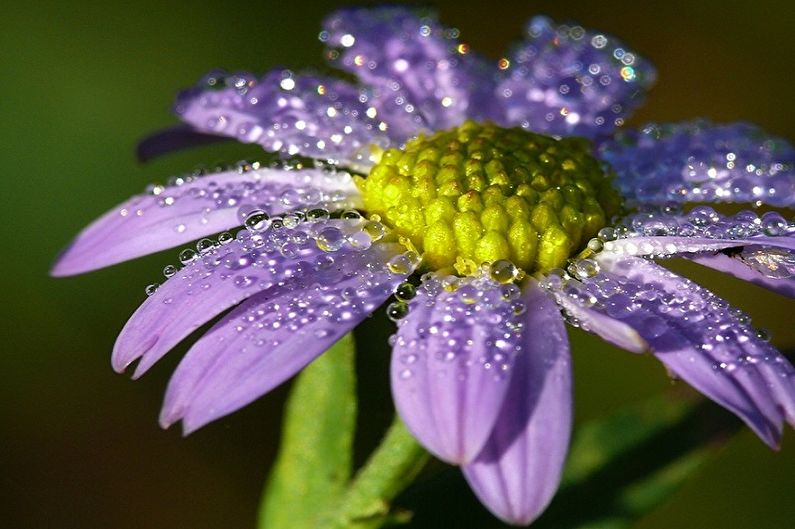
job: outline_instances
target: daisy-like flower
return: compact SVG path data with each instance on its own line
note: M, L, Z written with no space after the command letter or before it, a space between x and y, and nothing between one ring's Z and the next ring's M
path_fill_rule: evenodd
M164 284L147 288L149 296L121 331L113 352L113 368L122 371L137 360L136 378L198 327L231 308L189 351L170 380L161 416L163 427L181 420L186 433L246 405L295 374L394 295L386 313L396 322L390 378L397 411L415 437L438 458L460 466L476 495L498 517L515 524L528 524L546 507L558 485L571 431L571 361L564 322L583 328L628 351L653 354L672 374L740 417L768 446L778 446L784 423L795 424L795 377L792 365L750 324L750 318L712 293L654 263L656 258L682 257L793 297L795 293L795 226L777 212L722 214L700 203L747 203L757 206L790 206L795 192L795 149L751 125L696 122L656 125L616 132L656 77L650 64L611 36L539 17L530 21L523 41L494 65L458 41L458 31L402 7L342 10L327 18L320 34L329 64L355 76L359 84L336 78L279 70L263 75L213 73L177 98L176 112L186 125L157 134L140 146L144 157L226 136L303 160L268 165L246 163L214 173L184 175L120 204L83 231L58 260L52 274L62 276L92 270L199 239L196 248L181 251L181 267L166 266Z

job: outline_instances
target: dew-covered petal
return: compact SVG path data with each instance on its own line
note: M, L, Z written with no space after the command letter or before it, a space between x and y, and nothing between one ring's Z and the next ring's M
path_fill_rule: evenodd
M752 211L742 211L733 215L724 215L707 206L698 206L687 212L666 208L662 210L646 209L630 215L622 220L619 228L603 230L603 250L616 254L658 257L681 256L789 296L795 293L793 278L795 274L795 228L778 212L767 212L760 216Z
M772 237L760 236L752 238L724 239L693 236L689 237L675 236L662 236L644 237L636 237L619 239L614 241L609 241L604 244L604 250L609 253L621 255L662 257L705 252L715 252L730 249L741 249L747 247L761 247L776 248L785 253L795 249L795 237Z
M421 129L443 129L458 125L468 118L481 120L490 118L495 69L457 40L458 30L441 26L433 12L423 12L402 7L344 9L331 14L324 23L320 38L328 46L327 57L332 65L355 74L364 83L372 88L372 101L382 119L386 121L393 134L406 139Z
M462 279L434 275L426 279L409 306L408 315L399 322L392 353L391 372L392 391L397 410L411 432L427 449L442 460L457 464L471 462L483 447L497 418L509 385L515 357L522 344L524 303L519 299L520 292L515 285L502 285L484 276L470 277Z
M750 324L750 318L707 290L645 259L617 255L604 252L596 257L597 271L593 276L554 282L543 281L542 285L551 290L559 300L563 298L620 321L631 327L645 340L656 357L666 365L670 372L739 416L769 445L777 446L786 410L792 409L795 378L792 367L782 355L758 336L757 332Z
M144 162L168 153L194 147L226 141L230 139L200 132L187 125L178 125L157 131L147 136L138 143L136 150L137 159Z
M772 390L772 370L787 378L793 369L782 355L771 346L758 338L757 332L750 324L750 318L707 290L651 262L641 259L603 255L600 260L605 269L605 276L613 276L612 284L608 282L605 292L610 292L603 305L608 313L632 325L649 343L655 355L673 375L684 380L699 391L739 416L771 447L777 447L782 432L783 414L782 409L793 404L781 400ZM629 297L631 303L625 304L625 297L639 285L644 289ZM618 287L624 293L614 293L615 283L623 280L628 287Z
M521 126L530 130L547 134L584 136L591 138L613 131L643 100L646 92L655 81L655 71L649 63L615 38L597 31L587 30L577 25L558 24L545 17L535 17L528 22L524 38L500 64L505 71L505 78L499 83L495 96L504 111L503 125Z
M288 70L271 71L260 78L247 73L227 74L219 71L211 72L193 88L182 92L177 99L175 111L182 120L201 132L232 137L242 142L260 144L267 150L322 159L330 159L354 166L369 166L371 153L370 145L386 146L390 144L390 137L382 120L372 111L365 92L343 80L306 74L295 74Z
M795 254L756 247L751 247L735 253L696 254L687 256L690 260L713 269L728 273L738 278L758 285L786 296L795 298L795 280L792 275L795 271Z
M649 347L647 342L629 325L621 321L608 316L590 308L596 300L585 290L570 291L564 296L557 296L556 301L565 312L569 322L597 335L606 341L626 350L636 353L642 353L648 351ZM550 276L544 279L545 288L559 288L550 286L560 279Z
M169 384L160 420L164 428L181 419L186 434L251 402L285 381L323 352L381 305L408 274L396 274L389 271L384 264L360 259L357 266L346 266L343 272L337 263L325 273L318 274L290 289L273 289L260 292L243 303L222 319L190 349L176 370Z
M112 362L114 369L122 371L135 360L141 359L134 376L139 376L184 338L222 312L261 291L272 291L275 295L286 289L294 289L320 281L334 282L368 264L382 263L403 248L393 244L377 244L365 249L357 235L361 233L362 221L330 221L301 223L293 228L268 229L260 233L243 230L233 242L213 246L165 281L134 313L121 332L114 347Z
M599 232L605 250L632 255L647 255L664 256L685 253L712 252L729 248L739 248L750 245L795 250L795 226L778 212L767 212L760 216L754 211L746 210L730 215L721 214L708 206L700 205L686 211L668 206L661 208L645 207L621 219L615 228L605 228Z
M106 213L81 232L59 257L51 272L55 276L73 275L107 266L183 244L243 224L250 212L264 211L273 216L297 209L316 207L337 210L358 206L359 194L348 172L317 169L295 170L264 168L249 164L243 164L235 169L199 177L189 176L177 178L171 186L150 186L148 193L135 196Z
M649 124L639 129L622 131L616 137L601 144L599 148L599 156L610 164L617 174L616 184L624 196L640 203L661 205L672 202L713 202L754 203L785 207L792 206L795 195L795 149L785 140L772 136L752 125L744 123L713 124L704 120L671 124Z
M572 387L569 345L562 319L554 303L533 283L526 290L524 300L527 310L525 323L527 330L523 338L522 349L516 360L509 390L489 440L475 461L463 467L464 476L481 502L500 519L512 524L527 525L545 509L558 487L568 447L572 423Z

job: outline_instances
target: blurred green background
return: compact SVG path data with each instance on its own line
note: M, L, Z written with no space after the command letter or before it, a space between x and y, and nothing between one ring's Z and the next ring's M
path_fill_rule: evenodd
M184 348L175 352L138 383L110 371L109 353L117 331L144 296L142 287L159 278L163 264L175 261L175 250L84 276L59 280L46 277L52 258L87 222L147 184L190 169L199 162L234 161L257 151L245 146L203 148L140 166L132 156L136 141L147 132L174 122L168 111L175 93L214 67L263 71L278 65L296 68L321 65L318 25L332 3L141 0L137 2L33 2L5 4L0 15L0 117L0 173L4 182L0 215L4 230L0 378L0 526L12 528L253 528L260 487L276 449L285 388L183 440L178 431L160 431L156 419L165 383ZM795 141L795 103L792 96L795 12L787 0L772 1L556 2L437 2L444 21L461 29L464 40L495 58L519 35L525 18L540 12L614 33L658 66L659 83L632 123L702 116L722 121L742 119L757 122L769 131ZM717 453L705 469L664 506L637 525L641 528L784 528L795 518L795 436L788 430L781 453L772 452L746 431ZM585 421L672 386L655 361L621 352L581 333L574 333L577 419ZM756 324L772 329L779 347L795 347L792 302L757 288L689 267L698 280L753 314ZM389 418L385 347L368 347L360 353L365 412L360 448L370 447ZM371 321L366 332L386 334L379 321Z

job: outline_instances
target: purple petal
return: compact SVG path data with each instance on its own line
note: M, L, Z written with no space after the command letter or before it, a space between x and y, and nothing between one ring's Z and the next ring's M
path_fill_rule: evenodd
M655 81L655 72L652 66L613 37L596 31L586 30L576 25L558 25L546 17L536 17L528 22L525 40L510 53L505 79L497 86L496 96L505 113L504 125L519 126L544 134L577 135L592 138L609 132L623 124L624 119L641 103L646 92Z
M739 416L769 445L776 446L780 437L783 420L795 401L793 367L773 347L758 338L749 318L707 290L645 259L614 255L603 251L595 261L602 271L581 281L546 281L542 284L554 293L559 300L565 296L567 302L579 304L630 326L647 342L653 352L675 375Z
M181 119L199 131L211 134L234 137L240 142L261 144L266 150L346 162L350 165L370 165L370 145L376 144L384 147L390 144L390 138L384 131L383 118L375 115L366 97L358 88L344 81L326 77L294 74L288 70L270 72L259 79L248 73L227 75L222 72L211 72L195 87L180 94L174 109Z
M317 238L358 233L360 223L353 221L328 221L315 223L305 223L291 229L284 228L251 235L245 231L232 243L212 248L169 279L139 307L124 327L115 344L112 359L114 369L121 372L132 362L141 358L134 376L139 376L184 338L222 312L261 291L273 291L275 296L285 289L294 289L320 281L334 282L368 263L379 263L401 250L397 245L380 243L369 248L352 247L350 242L340 242L335 251L318 249Z
M332 65L354 74L366 84L372 87L375 105L394 133L405 139L413 135L421 128L442 129L458 125L467 118L484 120L490 117L489 108L493 100L494 74L496 70L478 56L471 53L457 41L458 31L440 26L434 13L422 13L402 7L383 7L372 9L345 9L332 14L324 23L321 38L330 48L327 53Z
M776 276L770 276L783 268L791 268L795 254L788 252L784 254L767 250L760 250L751 248L751 254L746 250L731 254L718 253L714 254L698 254L687 256L691 260L702 265L721 271L789 297L795 297L795 279L790 275L786 277ZM781 264L782 259L787 265Z
M774 212L767 212L760 217L753 211L743 211L733 215L723 215L706 206L699 206L686 213L680 211L662 210L646 210L630 215L621 221L622 228L615 231L609 238L619 235L618 239L604 241L604 250L616 254L659 257L677 255L684 257L789 296L795 295L795 285L792 280L795 275L795 231L781 214Z
M569 317L569 322L587 331L597 335L606 341L631 352L642 353L649 350L649 345L631 326L619 320L610 317L588 307L589 301L587 292L580 292L581 298L576 298L573 292L566 296L558 296L556 301ZM545 286L549 285L549 277L545 281Z
M696 121L673 124L650 124L638 130L624 131L600 146L599 156L610 164L617 174L616 183L623 195L640 203L663 205L672 202L739 202L767 204L786 207L792 205L795 194L795 149L784 140L769 135L757 127L743 123L717 125L704 121Z
M634 256L654 256L659 257L693 253L712 252L730 249L740 249L744 247L755 247L759 246L789 250L795 250L795 237L772 237L760 236L751 238L733 239L710 238L694 236L685 237L681 236L657 236L653 237L632 237L604 242L604 250L612 254Z
M769 240L761 237L792 237L795 233L795 225L791 225L779 212L767 212L759 216L756 211L746 210L730 215L720 213L708 205L699 205L686 210L669 205L662 207L646 206L620 220L619 225L614 231L614 235L621 237L698 237L712 239L742 239Z
M145 162L168 153L194 147L226 141L227 139L215 135L211 135L199 132L188 126L183 125L179 125L158 131L146 137L137 144L136 153L137 157L140 161Z
M260 209L274 215L300 208L323 207L334 210L358 206L358 192L349 174L345 172L328 172L320 169L300 170L270 169L241 169L199 177L186 177L173 186L154 186L148 194L137 195L108 212L85 229L59 257L51 272L55 276L75 275L183 244L193 240L241 225L249 212Z
M555 305L534 283L525 291L524 302L527 307L527 330L514 369L509 390L489 440L475 461L463 467L464 476L480 500L494 515L511 524L528 525L545 509L558 487L568 447L572 423L572 381L568 339L562 320Z
M335 263L332 273L322 273L308 279L292 290L274 289L263 291L248 300L227 315L193 346L179 365L170 382L161 414L161 424L166 427L182 418L186 434L257 399L296 373L358 324L384 302L407 274L393 274L381 263L370 261L370 268L360 259L357 267L347 267L343 273Z
M400 321L393 350L391 368L392 392L398 412L416 438L431 452L444 461L459 464L472 461L484 445L496 420L510 381L511 368L523 335L520 313L523 309L517 287L500 285L485 277L470 277L457 280L458 288L453 292L443 288L443 282L455 279L434 276L424 282L416 298L410 302L408 315Z

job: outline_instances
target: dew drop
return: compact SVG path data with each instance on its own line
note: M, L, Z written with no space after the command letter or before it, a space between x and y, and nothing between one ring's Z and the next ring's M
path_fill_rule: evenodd
M199 240L196 244L196 249L199 254L204 254L208 252L214 248L215 244L212 240L207 238L204 238Z
M247 216L244 223L247 229L254 232L259 232L267 230L270 225L270 218L268 214L261 210L254 210Z
M321 208L315 208L307 211L306 216L307 220L315 221L320 220L327 220L330 216L329 212L325 209Z
M195 260L197 256L196 252L192 249L183 249L179 254L179 261L184 265L188 264Z
M342 219L349 220L358 220L362 218L362 216L358 211L354 210L347 210L342 212L341 217Z
M395 292L395 296L398 300L403 301L408 301L412 299L416 296L416 287L411 283L407 282L403 282L396 288Z
M317 247L323 251L328 252L333 252L339 250L345 242L345 237L342 231L335 227L329 227L325 228L318 233L316 240Z
M369 221L363 226L362 230L370 236L373 241L377 241L384 237L385 233L385 228L381 222L375 221Z
M257 278L253 276L239 275L234 278L233 283L236 287L241 288L247 288L254 284Z
M387 307L386 312L388 318L393 321L397 321L401 319L407 315L409 311L408 304L402 301L398 301L392 303Z
M490 277L499 283L507 284L512 282L518 278L520 273L519 269L511 262L507 260L501 259L491 264L489 271Z

